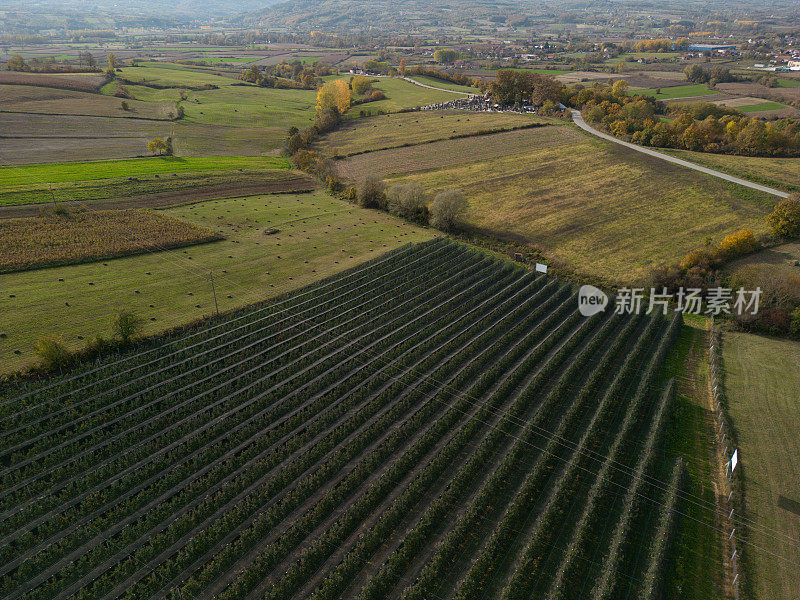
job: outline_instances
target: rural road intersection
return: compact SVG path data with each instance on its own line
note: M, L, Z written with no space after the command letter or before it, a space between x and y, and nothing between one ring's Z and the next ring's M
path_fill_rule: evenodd
M587 124L578 110L572 109L572 114L574 122L582 129L596 136L645 154L728 181L783 198L787 198L789 193L755 183L717 171L659 152L621 140L597 130Z

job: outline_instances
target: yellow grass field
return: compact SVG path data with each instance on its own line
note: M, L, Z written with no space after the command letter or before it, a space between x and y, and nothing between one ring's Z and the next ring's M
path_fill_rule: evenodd
M347 156L368 151L425 143L436 140L448 139L453 136L466 136L481 132L509 130L539 124L552 123L553 120L529 115L455 111L397 113L373 117L367 119L347 122L328 135L319 143L319 147L329 154L341 156Z
M706 239L718 240L745 225L758 233L766 231L765 218L771 199L743 188L651 158L584 135L573 127L561 126L517 131L368 153L339 161L339 172L353 181L369 173L377 173L392 181L416 181L429 189L460 188L469 199L468 225L476 231L541 247L549 257L573 270L612 283L645 282L654 267L679 260L687 251L704 244Z
M690 161L712 168L718 169L749 180L789 190L800 190L800 158L770 158L735 156L687 151L670 151L670 153Z

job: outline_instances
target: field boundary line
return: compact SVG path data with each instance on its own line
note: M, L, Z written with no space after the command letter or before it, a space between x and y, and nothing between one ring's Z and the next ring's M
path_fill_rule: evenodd
M133 116L125 115L96 115L84 114L62 113L37 112L29 111L5 110L0 111L0 112L10 114L17 114L37 116L74 117L102 118L117 119L128 119L150 121L162 123L174 123L175 119L160 119L152 117ZM18 136L23 139L29 136Z
M709 338L709 391L713 407L716 454L718 461L726 461L725 466L726 483L721 491L725 497L724 501L717 492L718 507L728 515L721 523L727 538L722 540L723 586L732 590L734 600L739 600L742 583L739 565L740 550L736 543L737 539L746 544L747 522L738 522L734 516L736 510L744 514L744 491L738 476L734 478L730 452L736 451L738 443L732 420L727 411L728 401L723 382L721 363L722 359L721 345L722 341L722 333L713 316ZM742 531L736 535L737 524ZM730 450L728 446L729 440L731 444Z

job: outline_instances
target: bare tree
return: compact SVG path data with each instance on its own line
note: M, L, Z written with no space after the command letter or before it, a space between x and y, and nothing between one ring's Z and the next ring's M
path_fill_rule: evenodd
M462 222L468 206L467 198L458 190L452 189L441 191L436 195L430 208L430 222L432 226L445 231L454 231Z
M360 206L367 208L385 208L386 204L386 186L382 179L376 175L370 174L363 179L358 186L357 191L357 201Z

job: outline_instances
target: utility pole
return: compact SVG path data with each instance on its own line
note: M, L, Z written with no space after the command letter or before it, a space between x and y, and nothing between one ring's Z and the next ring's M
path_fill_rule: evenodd
M213 271L211 271L210 274L210 278L212 289L212 291L214 298L216 313L218 315L219 315L219 311L215 289L213 275Z

